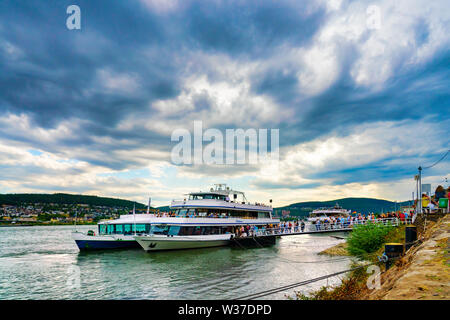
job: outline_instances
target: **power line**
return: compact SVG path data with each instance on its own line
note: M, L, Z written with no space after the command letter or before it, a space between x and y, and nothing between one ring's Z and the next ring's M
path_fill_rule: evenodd
M424 167L421 169L428 169L435 166L437 164L441 161L450 153L450 148L444 155L444 156L432 165L430 166Z
M324 260L306 261L293 260L286 258L282 257L278 257L278 259L283 260L288 263L300 263L298 264L307 263L323 263L338 262L351 260L350 257L343 257L331 259Z

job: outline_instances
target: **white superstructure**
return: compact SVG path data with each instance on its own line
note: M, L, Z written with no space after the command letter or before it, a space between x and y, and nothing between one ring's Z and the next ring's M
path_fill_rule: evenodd
M243 192L232 190L224 184L219 184L205 192L195 192L188 194L185 199L172 201L168 216L156 218L151 224L150 230L145 234L135 237L138 243L147 251L196 248L228 245L231 239L244 228L268 228L278 224L280 220L272 218L273 206L256 203L249 203Z

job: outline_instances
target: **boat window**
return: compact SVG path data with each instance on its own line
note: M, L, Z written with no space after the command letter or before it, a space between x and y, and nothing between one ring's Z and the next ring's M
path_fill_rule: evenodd
M127 224L123 225L124 227L124 234L127 235L131 234L132 232L131 224Z
M191 235L206 235L221 234L232 231L231 230L231 228L222 227L218 226L202 226L190 227L186 227L182 226L184 227L180 227L178 235L184 235L182 236Z
M167 235L169 230L169 226L167 225L152 225L150 229L150 234L163 234Z
M133 232L134 232L136 228L136 233L142 233L147 232L147 228L145 227L149 224L145 225L147 224L136 224L135 228L133 224Z
M103 224L99 224L99 234L106 234L107 232L107 225Z
M109 225L108 223L107 228L107 234L111 234L114 233L114 225Z
M192 235L194 231L194 227L181 227L179 234L180 235Z
M182 227L178 226L170 226L168 233L170 235L178 235L180 231L180 228Z
M181 209L180 208L179 215L186 215L188 210L186 209Z
M206 226L201 228L202 229L201 234L206 235L211 234L212 228L213 227Z
M258 218L269 218L269 213L267 212L258 212Z
M119 234L123 234L123 225L119 224L113 226L115 226L115 231L113 233Z

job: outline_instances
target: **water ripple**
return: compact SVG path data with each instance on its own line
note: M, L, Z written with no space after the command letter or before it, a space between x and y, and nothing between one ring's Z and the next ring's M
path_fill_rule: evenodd
M259 248L246 250L231 248L215 248L180 251L146 253L142 250L109 251L80 253L70 236L71 227L53 226L46 227L8 228L0 228L0 299L228 299L315 277L346 268L349 262L340 260L312 265L299 264L294 261L312 261L326 258L317 255L317 252L343 241L326 236L293 236L280 239L276 246L268 248ZM79 286L75 286L69 281L72 270L78 270ZM269 298L285 299L284 292ZM78 228L88 230L93 226L84 226ZM309 285L310 290L318 287Z

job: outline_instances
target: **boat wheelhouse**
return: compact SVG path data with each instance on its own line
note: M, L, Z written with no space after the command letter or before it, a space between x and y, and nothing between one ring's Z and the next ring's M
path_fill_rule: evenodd
M272 218L273 206L256 203L249 203L243 192L233 190L223 184L217 184L215 188L211 188L209 192L191 192L184 200L173 200L170 206L170 211L167 217L161 217L151 225L150 233L134 237L144 250L149 251L196 248L223 246L228 245L231 239L244 228L270 228L280 223L279 219Z

